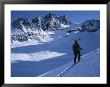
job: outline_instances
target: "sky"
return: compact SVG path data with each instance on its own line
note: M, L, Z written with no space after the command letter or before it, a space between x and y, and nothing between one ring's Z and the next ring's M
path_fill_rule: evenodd
M100 19L100 11L11 11L11 20L13 21L20 17L24 17L29 19L30 20L36 17L41 17L46 15L51 12L52 13L54 13L59 16L65 15L66 17L74 23L81 23L86 20L91 19L101 20Z

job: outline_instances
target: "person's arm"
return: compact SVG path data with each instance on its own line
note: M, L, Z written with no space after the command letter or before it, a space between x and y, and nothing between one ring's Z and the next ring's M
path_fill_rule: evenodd
M78 43L78 45L80 50L83 50L80 46Z

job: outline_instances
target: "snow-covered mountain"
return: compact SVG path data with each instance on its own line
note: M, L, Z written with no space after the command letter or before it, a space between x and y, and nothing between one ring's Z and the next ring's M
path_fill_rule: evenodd
M76 31L81 32L95 32L100 30L100 21L98 20L90 19L92 20L87 20L80 24L73 24L73 25L70 30L68 30L69 33L74 32L78 32ZM73 28L72 29L72 27L73 27Z
M42 17L37 17L33 18L30 22L28 19L29 18L19 18L14 21L12 21L11 26L12 26L11 29L12 27L11 31L12 29L11 33L12 31L11 40L12 42L17 41L21 42L28 41L31 39L32 40L43 41L48 39L48 37L49 37L47 32L50 31L54 31L58 29L63 29L68 27L72 24L68 18L64 15L62 16L58 16L55 14L50 13Z
M11 24L12 26L12 30L15 29L22 29L23 28L22 25L27 29L28 28L40 29L40 28L44 30L44 31L47 30L51 30L52 31L56 29L60 28L64 27L62 28L67 27L71 25L71 22L65 15L61 16L57 16L56 14L50 13L42 17L36 17L31 20L28 20L28 18L19 18L14 21L13 20Z
M48 32L55 32L59 30L60 31L61 31L61 33L60 33L61 37L62 35L61 36L62 33L63 32L66 32L64 33L63 34L65 37L68 33L69 36L70 33L77 32L94 32L99 31L100 25L100 21L98 20L93 20L95 19L89 20L87 20L80 24L76 24L69 21L69 19L65 16L56 16L55 14L51 14L51 13L43 17L37 17L33 19L32 18L32 22L29 22L27 18L18 18L16 21L12 22L12 30L11 41L14 42L19 41L17 42L22 42L32 40L34 40L38 42L40 41L40 42L49 40L50 34L49 36ZM64 30L62 31L60 30Z
M64 76L68 76L70 73L70 76L74 76L75 75L77 76L75 72L76 70L78 73L77 68L79 69L83 67L80 66L88 66L89 63L90 63L94 64L94 67L97 67L95 69L91 68L91 70L93 70L98 69L98 72L80 74L80 76L84 76L84 74L87 74L89 76L99 76L99 61L100 40L100 21L98 20L93 19L89 20L85 20L83 23L79 24L73 23L65 16L58 16L55 14L50 13L42 17L35 17L34 19L30 20L27 19L29 18L19 18L16 20L12 22L11 41L11 70L11 76L35 76L44 75L44 72L46 76L47 74L47 72L51 72L50 75L53 75L51 71L53 71L56 69L61 69L58 67L67 68L73 61L73 56L74 58L72 47L74 40L76 40L77 39L81 47L82 48L85 50L81 51L82 58L81 63L81 64L76 65L76 69L73 74L72 72L73 68ZM86 60L88 63L85 63ZM62 72L64 71L61 68ZM95 63L97 64L95 65L94 63ZM84 71L83 68L82 71ZM57 72L57 71L58 70L54 71ZM93 55L96 54L98 55ZM83 56L86 55L88 56ZM97 58L96 60L94 59ZM92 60L91 62L89 61Z

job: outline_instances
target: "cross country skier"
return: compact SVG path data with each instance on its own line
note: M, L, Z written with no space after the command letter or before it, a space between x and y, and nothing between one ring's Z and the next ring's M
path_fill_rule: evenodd
M72 48L74 53L74 64L76 64L76 60L78 56L78 62L80 62L80 55L81 57L80 51L81 49L79 44L77 40L75 40Z

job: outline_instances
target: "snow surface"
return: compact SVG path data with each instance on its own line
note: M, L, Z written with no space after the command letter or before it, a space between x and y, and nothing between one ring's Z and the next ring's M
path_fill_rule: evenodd
M73 61L70 62L59 67L55 69L45 73L39 76L42 77L60 77L58 76L62 77L60 76L67 77L73 77L71 76L78 77L83 77L90 76L88 77L95 76L100 76L100 49L96 49L96 50L90 52L82 56L81 57L81 62L76 64L77 65L74 65L73 64ZM73 66L71 68L71 65L73 65Z
M43 43L42 41L41 45L39 42L39 44L35 44L35 42L33 42L33 45L29 45L29 43L26 44L22 43L24 44L19 44L18 47L14 45L12 45L16 47L14 48L13 46L11 52L12 52L11 57L12 62L19 60L24 61L38 61L50 58L52 58L65 55L66 54L71 54L70 57L72 57L72 44L73 44L72 40L75 40L77 38L81 38L81 39L80 43L82 48L84 48L82 55L83 54L89 52L95 49L97 47L98 49L100 45L99 44L99 39L98 41L99 36L99 32L93 33L76 33L75 35L75 33L71 35L68 36L67 33L65 35L65 30L64 32L63 30L61 35L61 30L57 31L56 31L53 37L54 37L53 41L47 43L45 42ZM26 46L21 46L24 45ZM22 56L23 54L23 58ZM96 42L93 42L94 41Z
M22 53L18 54L14 53L11 55L12 61L13 63L18 60L27 61L39 61L52 58L57 57L59 57L65 55L65 53L51 52L53 51L46 50L48 51L43 51L34 53L26 54Z
M75 32L67 33L67 32L69 28L63 28L65 29L61 29L54 31L45 31L45 32L41 30L40 32L36 30L37 31L29 31L35 33L40 40L41 41L39 41L32 39L28 39L28 41L21 42L15 41L12 43L11 44L11 76L20 77L27 77L40 76L45 76L49 73L47 72L54 73L47 76L56 76L60 73L63 72L64 69L68 67L73 63L73 59L74 55L73 54L72 45L75 39L77 39L83 49L80 54L85 56L82 56L81 63L77 64L75 67L70 69L64 76L99 76L99 58L100 38L100 33L99 31L95 32L90 32L92 33L86 32ZM58 70L56 70L55 73L51 72L56 69L60 69ZM45 33L45 37L43 39L43 37ZM88 70L87 72L85 71ZM90 74L89 72L90 70ZM46 37L48 38L45 38ZM95 50L97 51L94 51ZM90 68L87 68L88 67Z
M44 44L44 42L47 42L47 43L53 40L52 35L54 34L54 32L45 32L41 30L39 34L38 30L32 31L31 29L30 32L32 32L32 33L36 34L40 41L36 40L36 36L33 36L33 38L35 38L35 39L29 39L27 41L19 42L19 41L13 41L13 43L11 43L11 48L22 47L22 46L29 46L29 45L38 45L38 44ZM15 32L13 34L18 35L18 34L21 34L22 35L22 33L25 35L25 33L24 32L20 32L20 31ZM45 36L45 38L43 38ZM28 30L29 31L29 30Z
M60 24L61 29L62 28L66 28L71 26L69 25L68 25Z

